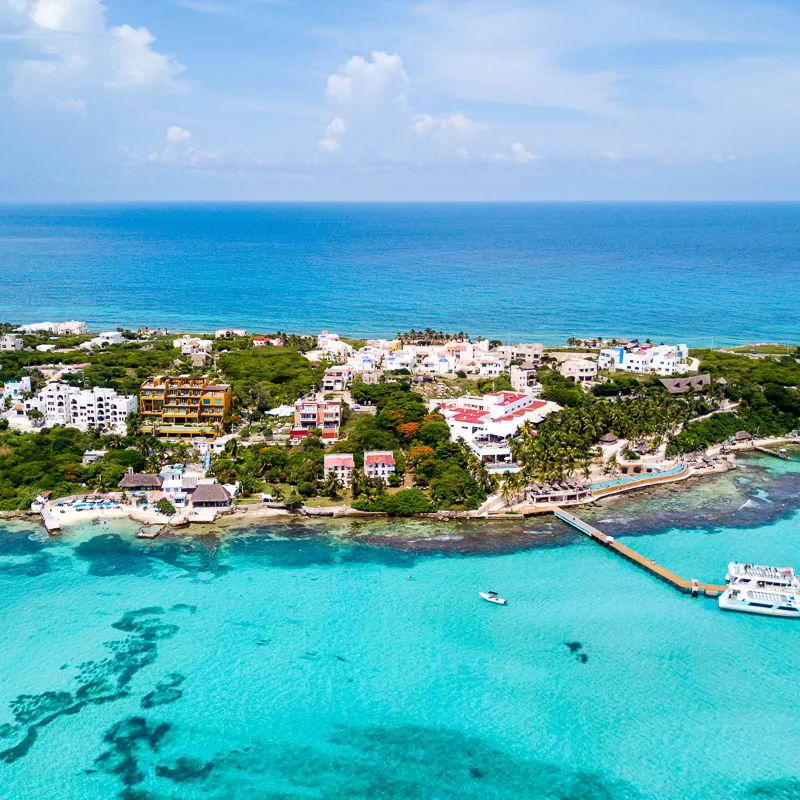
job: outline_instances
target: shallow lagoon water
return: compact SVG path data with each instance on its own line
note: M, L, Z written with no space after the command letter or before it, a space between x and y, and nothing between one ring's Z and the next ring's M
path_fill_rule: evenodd
M134 525L86 525L51 541L25 523L6 524L0 537L0 601L4 634L0 660L0 784L8 798L502 798L800 798L800 722L794 699L800 656L796 623L720 612L714 601L684 597L593 544L561 531L559 547L525 547L498 554L457 551L476 531L442 537L452 526L426 529L439 551L415 550L426 526L401 524L393 546L375 546L375 528L350 536L299 535L285 526L145 543L134 538ZM651 493L591 510L592 519L626 520L626 542L684 574L721 581L729 557L800 565L800 516L788 506L800 465L765 461L699 484L690 492ZM759 495L770 514L754 524L734 524L735 508ZM480 602L477 591L490 587L511 600L504 609ZM696 510L714 504L724 523L692 524ZM549 520L518 523L520 533L559 531ZM672 505L673 526L662 523Z

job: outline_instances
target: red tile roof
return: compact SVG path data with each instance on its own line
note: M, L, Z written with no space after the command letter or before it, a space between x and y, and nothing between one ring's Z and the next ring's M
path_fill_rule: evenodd
M324 466L327 468L336 466L354 468L355 466L354 458L353 454L326 454L324 457Z
M364 462L366 466L378 465L381 464L394 465L395 461L393 453L389 452L378 452L376 453L371 453L365 454Z

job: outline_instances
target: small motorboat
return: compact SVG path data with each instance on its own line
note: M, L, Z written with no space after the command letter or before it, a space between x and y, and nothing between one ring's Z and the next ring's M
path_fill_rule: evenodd
M486 592L479 592L480 597L486 601L494 604L503 605L507 604L507 600L498 596L497 592L491 591Z

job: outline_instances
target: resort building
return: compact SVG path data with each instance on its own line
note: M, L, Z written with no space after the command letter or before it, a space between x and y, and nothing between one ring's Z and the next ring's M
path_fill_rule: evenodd
M226 329L220 329L215 332L215 339L225 338L242 337L246 335L245 329L234 329L228 328Z
M220 436L231 414L233 399L230 385L213 383L208 376L196 377L183 375L178 377L158 376L150 378L143 383L140 394L140 412L142 419L142 427L158 436L173 438L189 438L206 435Z
M438 409L450 428L451 440L463 439L481 459L500 472L516 468L512 460L509 440L517 434L524 422L537 426L551 413L561 409L557 404L537 399L534 395L514 392L497 392L478 397L468 395L452 400L432 400L428 405L432 411Z
M0 336L0 352L17 351L23 349L24 343L22 338L14 334L9 334Z
M509 375L511 384L514 391L521 393L531 393L538 386L536 377L537 367L531 363L527 362L521 365L514 365L509 368Z
M577 383L591 383L597 378L597 364L593 361L586 359L571 359L562 363L559 368L560 373L567 379Z
M354 456L351 452L346 454L324 454L324 476L327 478L329 474L334 474L339 481L345 488L349 488L355 466Z
M25 401L26 414L33 410L39 411L43 415L44 425L61 425L75 427L81 430L97 429L122 434L126 433L126 419L128 414L136 411L138 404L135 396L119 396L114 389L96 387L89 390L85 390L59 382L53 382L48 384L33 397Z
M76 389L69 397L69 424L82 430L95 429L121 434L126 434L126 422L128 414L136 412L138 407L137 397L133 396L119 396L114 389L96 387L89 390Z
M355 353L354 347L341 340L338 334L323 331L317 338L317 347L316 349L321 357L329 360L344 361Z
M648 374L653 373L663 376L668 376L685 372L689 370L688 355L688 347L684 344L676 345L636 345L628 347L621 345L616 347L603 349L598 358L598 368L614 371L618 370L641 374Z
M338 432L341 422L341 400L317 400L312 398L297 400L294 405L294 425L289 437L295 439L304 437L310 429L319 429L322 434L322 438L329 441L338 438Z
M345 366L329 367L325 372L322 386L324 391L344 391L350 384L354 377L354 371L351 367Z
M392 451L366 451L364 454L364 474L370 478L380 478L384 483L388 483L390 477L395 471L395 459Z

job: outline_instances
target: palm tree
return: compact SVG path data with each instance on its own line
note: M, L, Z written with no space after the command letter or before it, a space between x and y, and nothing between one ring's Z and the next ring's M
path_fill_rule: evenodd
M343 488L341 483L334 472L329 472L325 479L323 490L326 495L331 499L336 499L340 490Z

